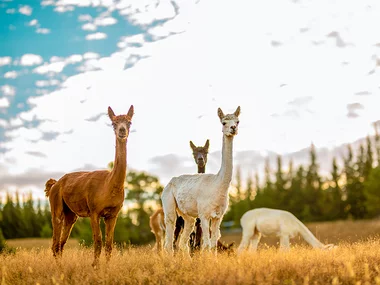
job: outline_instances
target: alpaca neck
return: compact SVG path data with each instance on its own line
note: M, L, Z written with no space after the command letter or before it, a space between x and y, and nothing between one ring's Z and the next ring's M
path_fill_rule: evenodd
M205 166L199 166L198 164L198 173L205 173Z
M114 189L120 187L120 190L124 190L124 183L126 175L126 161L127 157L126 150L126 141L123 142L122 140L116 139L116 150L115 155L114 166L110 174L110 181L113 186Z
M228 191L228 187L232 179L233 163L233 155L232 151L233 147L233 136L228 137L230 136L223 135L222 157L222 162L221 167L217 175L218 179L221 183L222 185L226 185L226 191ZM224 187L221 188L224 189Z
M319 241L312 233L302 222L298 221L297 220L299 227L299 232L302 237L314 248L323 248L324 246L324 244Z

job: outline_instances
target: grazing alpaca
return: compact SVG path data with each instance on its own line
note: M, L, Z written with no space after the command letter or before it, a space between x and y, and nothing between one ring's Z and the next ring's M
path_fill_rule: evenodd
M162 246L162 241L164 237L165 232L164 215L162 209L158 209L150 218L150 224L151 230L154 234L156 239L156 244L155 246L160 253ZM198 167L198 173L205 173L205 167L207 162L207 158L209 146L209 140L207 140L204 146L195 147L194 142L190 141L190 146L193 152L193 156L196 163ZM177 244L178 238L183 228L184 223L183 218L179 216L176 221L176 224L174 236L174 245L176 248ZM194 238L190 242L190 247L193 251L198 241L196 238L200 235L195 234L191 236ZM199 221L196 227L196 232L201 232Z
M291 213L287 211L267 208L259 208L248 211L241 217L241 225L243 229L242 240L239 246L238 251L239 253L248 248L254 251L256 250L261 237L261 235L268 236L278 236L280 239L280 248L287 251L290 247L289 239L294 237L299 233L313 248L328 249L335 247L331 244L325 245L318 240L304 224Z
M105 247L107 262L110 258L113 244L114 230L118 214L124 202L124 183L126 175L126 145L134 109L132 105L127 114L116 116L110 107L108 107L108 114L111 119L116 138L116 151L114 165L112 171L104 170L89 172L74 172L65 175L57 181L53 179L47 180L45 189L46 195L49 198L51 210L53 231L53 240L52 249L54 257L58 257L62 255L63 248L78 217L90 217L94 243L94 267L98 266L102 243L102 237L99 223L102 216L104 218L106 234L106 243Z
M174 227L177 215L176 212L184 218L184 229L179 242L179 247L188 252L188 241L190 233L193 231L195 218L199 217L201 221L202 232L202 249L216 249L217 241L220 237L220 224L228 206L229 199L228 190L232 178L233 158L232 160L233 139L238 131L240 108L239 106L234 113L225 115L219 107L218 111L218 115L223 126L222 130L223 134L222 161L221 168L217 174L206 174L184 175L172 178L168 184L164 189L162 195L162 200L165 217L166 234L165 245L166 250L171 253L173 252L173 241ZM211 242L210 239L210 229L211 231Z

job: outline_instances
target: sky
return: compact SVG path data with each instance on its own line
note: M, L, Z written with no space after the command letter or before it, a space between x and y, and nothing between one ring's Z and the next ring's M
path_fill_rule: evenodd
M38 1L0 0L0 194L9 191L31 191L42 198L45 181L73 171L103 169L114 159L115 138L106 110L110 105L116 114L125 114L133 103L135 110L127 146L129 169L145 171L159 176L164 185L172 176L196 172L189 145L190 140L200 147L210 138L210 158L206 172L216 172L220 165L222 134L216 108L230 114L241 105L239 133L234 140L235 166L244 161L245 171L259 171L253 153L263 156L272 153L288 155L308 147L312 142L316 147L331 149L374 133L372 123L380 121L380 33L380 5L379 1L329 0L310 1L296 0L196 0L147 1L139 0L48 0Z

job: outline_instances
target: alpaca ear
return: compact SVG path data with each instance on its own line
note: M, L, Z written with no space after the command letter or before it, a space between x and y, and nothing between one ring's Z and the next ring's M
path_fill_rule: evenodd
M112 122L113 120L115 116L115 115L111 107L108 107L108 115L111 120Z
M221 121L223 119L224 115L223 111L219 108L218 109L218 115Z
M194 152L195 148L196 150L196 146L192 143L194 142L190 141L190 146Z
M239 105L234 113L234 114L237 118L240 114L240 107Z
M207 139L206 144L205 142L204 148L208 150L209 148L209 139Z
M132 118L134 114L134 107L135 106L131 105L127 114L130 118Z

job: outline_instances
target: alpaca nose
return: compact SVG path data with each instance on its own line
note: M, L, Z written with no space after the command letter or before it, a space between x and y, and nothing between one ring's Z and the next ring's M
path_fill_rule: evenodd
M122 126L119 130L119 131L121 134L125 134L126 133L126 129L123 127Z
M234 130L236 129L236 126L231 126L231 129Z

